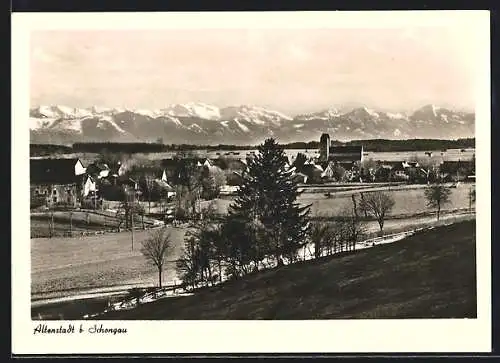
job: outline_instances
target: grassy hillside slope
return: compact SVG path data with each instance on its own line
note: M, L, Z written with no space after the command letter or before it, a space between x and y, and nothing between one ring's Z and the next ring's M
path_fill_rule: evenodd
M142 319L147 320L166 319L323 319L418 318L476 318L476 269L475 246L475 221L467 221L422 232L396 243L379 246L351 254L304 262L250 275L241 280L224 283L218 286L201 290L193 296L170 298L147 304L130 311L114 312L98 319Z

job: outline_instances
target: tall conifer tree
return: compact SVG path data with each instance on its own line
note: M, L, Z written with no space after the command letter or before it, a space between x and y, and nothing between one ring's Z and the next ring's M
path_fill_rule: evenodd
M248 223L261 225L264 231L265 238L258 238L259 243L266 245L257 246L261 251L265 251L274 256L279 265L283 257L291 261L295 260L299 248L305 243L309 227L308 218L311 206L301 207L297 201L299 194L298 187L288 166L288 161L283 149L278 145L274 139L270 138L258 147L258 151L253 159L249 159L247 169L243 174L243 180L234 203L230 207L229 218L237 218Z

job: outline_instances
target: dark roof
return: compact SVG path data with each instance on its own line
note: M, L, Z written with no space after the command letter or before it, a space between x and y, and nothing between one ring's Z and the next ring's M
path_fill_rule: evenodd
M76 183L79 179L75 174L75 166L79 159L77 158L69 158L65 159L30 159L30 184L69 184Z
M364 147L360 146L331 146L330 149L330 154L334 153L351 154L361 154Z
M175 191L175 190L171 185L166 182L162 180L157 180L159 179L155 180L154 179L154 183L159 187L170 192Z
M329 160L341 162L351 162L360 161L362 158L362 146L330 146Z
M101 171L107 170L111 170L107 164L100 162L95 162L89 165L88 165L86 169L88 174L89 173L92 174L97 173Z

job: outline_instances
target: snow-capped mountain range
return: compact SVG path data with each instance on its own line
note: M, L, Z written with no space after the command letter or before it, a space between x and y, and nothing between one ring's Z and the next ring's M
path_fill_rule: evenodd
M99 141L142 141L155 141L161 138L165 143L172 144L186 143L199 144L250 144L257 143L270 136L276 137L280 142L307 141L318 139L322 132L328 132L333 139L341 140L378 138L393 139L416 138L439 138L448 139L474 136L475 114L427 105L409 114L384 112L361 107L346 111L340 111L334 108L292 117L276 111L256 106L237 106L221 108L216 106L202 103L171 104L164 108L154 110L98 107L82 108L74 108L60 105L40 106L30 109L30 134L32 143L64 143Z

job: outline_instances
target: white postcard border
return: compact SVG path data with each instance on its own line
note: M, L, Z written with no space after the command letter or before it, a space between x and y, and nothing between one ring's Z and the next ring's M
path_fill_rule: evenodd
M491 272L490 102L489 11L392 11L388 12L350 12L194 13L13 13L12 18L12 261L12 351L17 354L112 353L245 353L372 352L489 352L491 348ZM30 306L30 251L29 218L29 132L27 124L29 107L29 33L37 29L118 29L233 28L256 27L260 28L381 27L401 27L410 23L419 26L439 26L445 24L455 24L468 27L477 38L478 73L476 121L477 193L477 231L478 319L394 320L253 321L112 321L102 322L108 327L127 328L127 335L33 335L33 329L40 321L31 321ZM87 327L95 322L73 321L77 327L82 324Z

